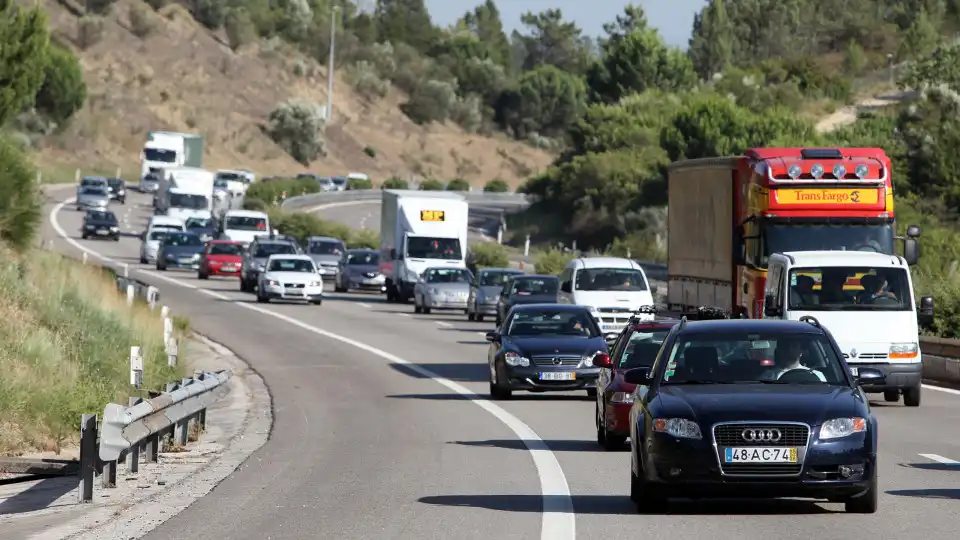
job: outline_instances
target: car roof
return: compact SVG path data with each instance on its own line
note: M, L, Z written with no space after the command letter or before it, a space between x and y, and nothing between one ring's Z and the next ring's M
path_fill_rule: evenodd
M243 245L243 243L238 241L226 240L219 239L217 240L213 240L207 243L212 244L224 244L239 245Z
M559 276L550 274L519 274L510 278L510 279L517 280L530 278L528 279L559 279Z
M458 266L433 266L425 268L424 272L431 270L462 270L469 271L469 269L464 267Z
M346 251L348 253L372 253L379 254L380 252L379 250L371 248L353 248Z
M259 211L245 210L227 210L224 215L227 217L268 217L267 213Z
M303 260L313 262L312 258L310 256L302 254L271 254L267 259L288 259Z
M505 273L511 273L519 275L524 275L524 271L520 269L513 268L493 267L489 267L487 268L483 268L478 271L480 273L490 272Z
M898 256L862 251L798 251L796 252L785 252L781 254L788 258L792 267L821 267L844 266L860 266L903 267L907 266L905 260Z
M680 321L679 319L664 318L658 319L641 321L631 324L630 328L634 330L657 329L669 329L677 325Z
M514 311L523 311L543 309L548 308L552 310L567 311L588 311L586 307L576 304L565 304L544 302L546 303L536 303L515 305L511 310Z
M329 241L343 243L343 240L335 237L323 236L311 236L307 238L307 242L322 241Z
M571 261L568 265L578 269L605 268L642 269L638 263L630 259L614 257L579 257Z
M807 322L773 319L723 319L719 320L688 321L679 330L681 335L711 334L733 332L779 333L780 334L825 334L824 330Z

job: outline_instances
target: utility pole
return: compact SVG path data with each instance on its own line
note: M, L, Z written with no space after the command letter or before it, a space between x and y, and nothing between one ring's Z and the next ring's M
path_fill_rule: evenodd
M339 6L335 5L331 8L330 21L330 51L328 65L328 92L326 112L326 125L330 124L332 117L334 78L335 39L336 15L339 10Z

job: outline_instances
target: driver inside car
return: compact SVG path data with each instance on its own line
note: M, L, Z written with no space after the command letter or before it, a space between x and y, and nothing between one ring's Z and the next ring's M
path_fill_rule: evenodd
M782 339L777 342L774 354L774 366L768 370L761 376L761 380L768 380L766 381L778 380L786 373L796 370L802 370L810 372L818 378L821 382L826 382L826 378L823 373L817 370L809 368L801 363L804 352L804 344L795 339Z

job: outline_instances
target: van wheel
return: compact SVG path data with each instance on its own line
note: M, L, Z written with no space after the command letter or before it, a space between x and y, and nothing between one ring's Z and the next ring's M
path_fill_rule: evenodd
M911 388L904 389L903 394L904 400L904 404L909 407L918 407L921 402L921 385L916 386Z
M884 398L886 402L894 403L899 401L900 397L898 390L885 390L884 393Z

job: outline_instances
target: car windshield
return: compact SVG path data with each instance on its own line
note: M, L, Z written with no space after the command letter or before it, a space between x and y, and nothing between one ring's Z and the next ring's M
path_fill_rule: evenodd
M101 187L97 187L90 186L82 189L82 194L86 195L95 196L107 196L106 190Z
M190 218L186 220L185 225L187 229L209 228L213 228L213 220L210 218Z
M236 181L240 182L244 180L243 176L237 173L227 172L221 172L216 174L215 182L220 181L224 182L224 186L227 181Z
M169 246L203 246L204 244L201 238L193 234L175 233L169 233L164 239L164 245Z
M106 179L99 177L86 177L81 180L80 186L85 187L102 187L106 181Z
M617 369L631 369L641 367L651 367L670 329L645 329L633 331L617 363Z
M149 234L148 239L151 241L160 241L168 234L168 230L156 229Z
M380 257L378 253L364 252L358 253L350 253L347 257L347 265L378 265Z
M829 267L825 268L799 268L791 270L789 281L789 309L808 311L911 311L913 299L906 272L903 268L842 267Z
M170 203L169 201L170 207L192 209L206 209L209 202L209 200L206 196L194 194L176 193L170 193L169 195Z
M322 255L333 255L340 256L345 248L343 243L338 241L312 241L308 243L307 252L309 254Z
M114 213L110 212L91 212L87 214L87 215L90 220L95 221L104 222L112 224L117 224L117 219Z
M243 247L239 244L222 243L224 244L211 244L209 252L210 255L233 255L237 256L242 255Z
M108 179L108 183L110 187L116 188L120 188L124 187L124 183L123 180L117 179Z
M438 268L434 269L428 269L425 273L425 281L428 283L467 283L472 281L472 275L469 270L457 268Z
M267 222L266 218L262 217L234 216L228 216L224 224L224 230L251 231L265 231L267 227Z
M695 334L687 338L682 337L675 342L670 351L662 379L663 384L787 384L844 385L848 384L840 359L824 336L817 334L751 334L732 332L725 333Z
M254 255L255 258L265 258L275 254L296 254L296 249L292 244L284 243L271 243L269 244L259 244Z
M268 271L283 272L299 272L316 273L316 269L312 261L303 259L275 259L270 262L270 265Z
M525 309L514 313L507 327L506 336L534 336L557 335L589 337L596 337L600 335L590 322L590 314L584 310L574 309L560 310L546 308L542 309Z
M479 286L483 287L486 286L503 286L508 279L512 276L518 275L522 275L522 272L496 271L484 271L480 273L479 280Z
M176 160L177 152L173 150L153 148L144 148L144 159L148 161L168 163L174 163Z
M558 278L523 278L513 280L510 290L511 295L527 296L532 295L553 295L557 294L558 286Z
M415 237L408 237L407 242L407 257L414 259L430 259L453 260L462 259L459 239L445 238Z
M583 291L646 291L648 287L642 274L638 269L624 268L590 268L579 270L576 275L575 289Z

